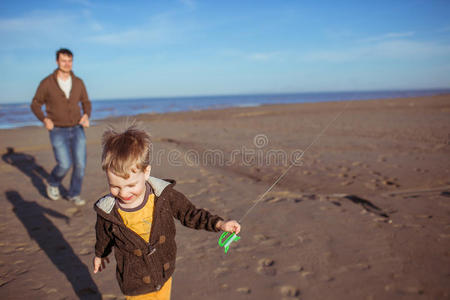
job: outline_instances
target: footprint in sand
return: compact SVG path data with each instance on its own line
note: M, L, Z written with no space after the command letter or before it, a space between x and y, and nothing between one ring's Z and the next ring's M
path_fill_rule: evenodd
M257 234L252 237L257 241L263 241L268 239L270 238L262 234Z
M294 265L287 267L284 271L287 273L296 273L300 272L304 270L303 266L299 265Z
M392 180L383 180L382 183L387 186L392 186L396 188L400 187L400 185L394 181L396 180L394 179L390 179Z
M2 287L6 285L14 279L12 278L0 278L0 287Z
M288 297L283 299L297 299L297 298L300 294L300 290L297 288L293 286L287 285L281 286L280 291L280 292L283 297Z
M275 267L274 266L275 262L273 259L267 258L263 258L258 261L257 273L264 275L271 276L275 276L277 271Z
M45 287L45 285L44 283L29 279L25 281L25 286L32 290L39 290Z
M220 267L216 269L213 272L216 277L217 277L227 274L229 272L229 268L225 267Z
M280 241L273 239L262 234L258 234L253 237L257 242L259 246L270 247L278 246L282 243Z
M388 292L394 292L402 294L415 294L420 295L424 293L424 289L422 287L414 286L408 286L404 287L398 286L394 284L390 284L385 286L385 291Z
M379 155L381 156L378 156L377 161L380 162L386 162L387 161L387 157L383 155Z
M241 288L237 288L236 291L240 293L246 294L250 294L251 293L251 289L247 287L239 287Z
M369 189L374 190L378 189L379 187L379 185L375 183L370 182L366 182L365 184L364 182L364 186Z
M212 197L208 198L208 201L215 204L215 203L219 203L221 202L221 198L216 196L217 197Z
M19 275L27 273L29 271L26 267L25 261L21 260L19 260L15 262L14 263L15 268L14 273L15 275Z
M362 165L362 162L358 161L356 161L351 164L353 167L357 167Z

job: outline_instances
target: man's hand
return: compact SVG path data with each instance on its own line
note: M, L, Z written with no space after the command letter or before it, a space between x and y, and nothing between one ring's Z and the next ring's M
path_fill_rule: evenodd
M86 128L90 126L89 119L89 118L87 114L84 114L81 119L80 118L79 124Z
M46 129L50 131L54 128L54 124L51 119L47 118L44 118L43 122Z
M93 261L94 273L100 272L104 269L106 268L105 262L106 260L106 263L109 263L109 259L107 257L103 258L102 258L95 256Z
M238 222L234 220L224 221L219 220L216 224L216 228L217 228L223 231L237 233L235 234L239 234L241 227L241 226Z

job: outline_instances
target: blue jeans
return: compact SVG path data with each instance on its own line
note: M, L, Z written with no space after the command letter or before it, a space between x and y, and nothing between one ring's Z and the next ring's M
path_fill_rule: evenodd
M80 125L72 127L54 127L53 130L49 131L50 139L57 164L52 171L49 180L49 184L56 187L60 185L61 182L73 164L72 178L71 179L70 188L67 196L70 197L79 196L81 192L81 188L84 175L84 171L86 166L86 139L83 127Z

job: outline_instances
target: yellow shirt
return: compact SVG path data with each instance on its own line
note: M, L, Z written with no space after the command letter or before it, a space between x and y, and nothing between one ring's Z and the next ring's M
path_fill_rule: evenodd
M154 195L153 193L148 196L147 201L145 201L139 206L137 208L131 209L118 208L118 211L121 216L123 221L126 226L135 232L140 236L147 242L149 242L151 228L153 220L154 199Z
M153 219L154 201L155 196L152 192L152 194L148 195L147 200L137 207L133 209L127 209L118 207L118 211L121 216L123 221L126 226L135 232L140 236L147 242L149 241ZM172 278L169 278L162 288L158 291L137 296L126 296L126 300L170 300Z

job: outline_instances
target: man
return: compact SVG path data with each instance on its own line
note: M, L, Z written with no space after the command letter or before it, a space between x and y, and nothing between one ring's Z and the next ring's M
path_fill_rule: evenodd
M73 164L72 176L67 198L76 205L84 205L85 201L80 197L82 184L86 162L86 140L84 130L85 127L89 127L89 119L91 111L91 105L83 82L80 78L76 77L72 71L72 65L73 55L71 51L67 49L59 49L56 53L56 61L58 68L51 74L42 80L36 92L31 104L31 109L38 119L43 122L45 128L49 131L50 139L57 164L52 171L49 179L47 183L47 195L52 200L58 200L60 196L59 186L62 180ZM45 114L42 110L43 105L45 105ZM81 114L80 103L83 110L83 114Z

